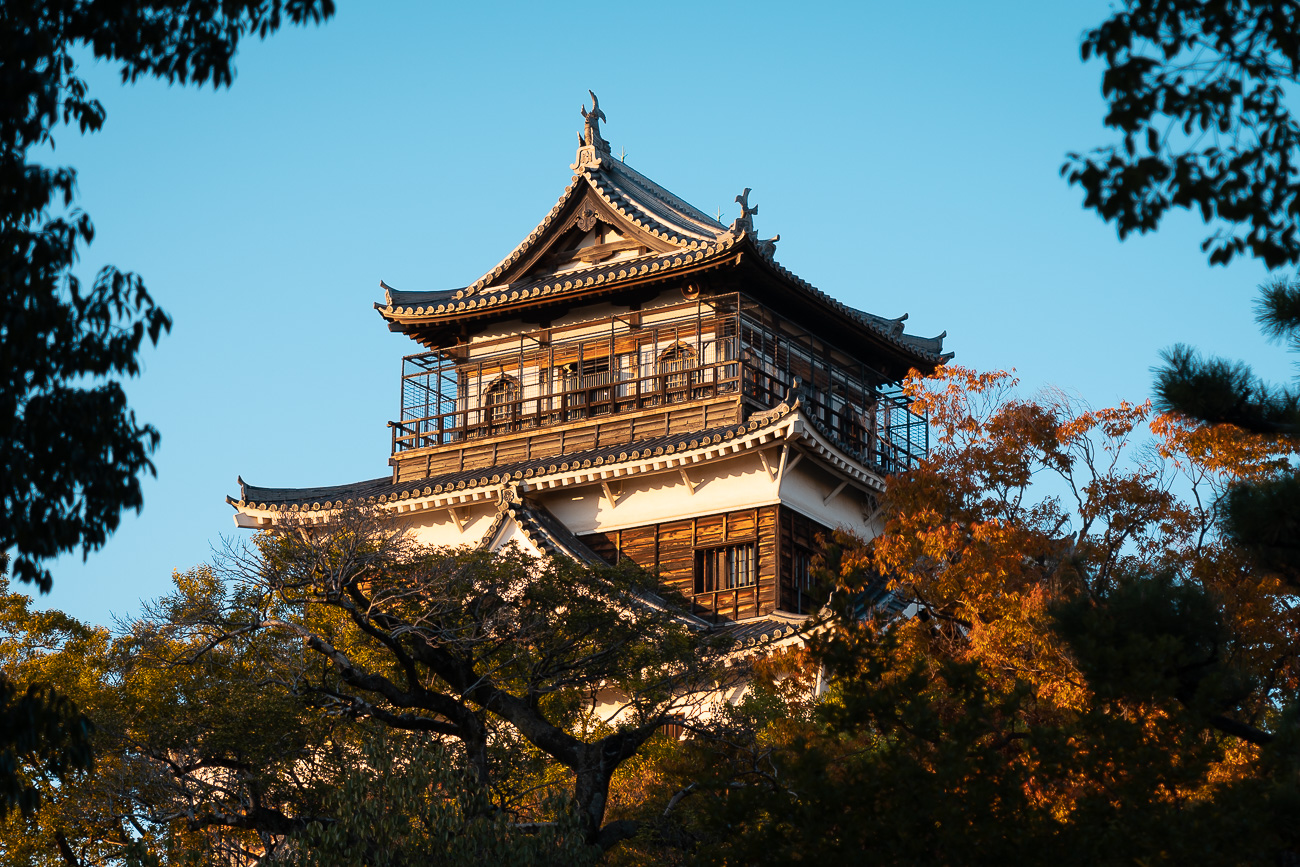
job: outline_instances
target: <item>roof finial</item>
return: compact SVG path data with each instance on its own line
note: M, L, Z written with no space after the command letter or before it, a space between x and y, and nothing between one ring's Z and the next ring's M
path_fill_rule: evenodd
M584 104L580 110L584 119L584 129L579 135L580 143L575 163L571 168L578 170L586 166L598 164L601 154L611 154L609 143L600 135L599 123L608 119L599 107L598 100L593 91L589 90L592 100L592 108L590 113Z
M583 104L581 113L584 119L584 145L592 146L605 153L610 153L610 147L600 134L599 121L607 121L605 114L599 107L597 98L593 91L589 90L592 100L592 109L589 113Z
M736 196L735 200L741 207L741 213L729 228L735 233L743 232L754 233L753 216L758 215L758 206L750 207L747 200L752 189L746 187L740 195Z

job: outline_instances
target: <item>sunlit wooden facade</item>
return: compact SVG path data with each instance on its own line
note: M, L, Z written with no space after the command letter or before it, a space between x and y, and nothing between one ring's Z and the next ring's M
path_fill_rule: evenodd
M724 226L612 156L590 120L567 187L538 227L496 266L466 288L438 291L385 290L377 310L391 330L407 334L421 349L402 360L400 416L391 423L390 474L366 482L297 490L241 485L239 498L230 498L240 527L269 528L288 514L320 521L342 505L369 503L402 515L431 544L511 545L595 562L629 559L658 572L664 589L681 593L701 622L731 624L770 636L810 611L810 556L817 533L841 526L867 536L875 532L875 500L887 475L925 456L927 427L900 396L897 385L912 367L928 371L943 360L942 339L905 334L902 323L846 307L786 270L774 258L776 239L759 239L745 190L738 219Z

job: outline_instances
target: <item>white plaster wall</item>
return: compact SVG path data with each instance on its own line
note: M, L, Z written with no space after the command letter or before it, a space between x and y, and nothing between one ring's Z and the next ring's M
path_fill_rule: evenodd
M448 510L427 510L398 516L398 520L407 521L417 541L423 544L445 547L452 547L477 544L496 518L495 503L484 504L457 508L464 523L463 530L459 528Z
M884 528L878 518L870 524L865 520L871 509L862 490L851 482L833 499L828 502L823 501L840 483L842 479L816 466L811 457L806 457L781 478L779 495L782 503L829 527L850 530L866 539L874 538Z
M543 557L543 552L524 534L519 526L514 520L507 517L505 522L492 546L492 550L501 550L512 544L518 545L524 552L538 558Z
M693 495L677 469L653 474L640 474L608 482L618 504L612 507L599 483L540 493L538 499L576 534L601 532L771 504L777 501L777 486L753 451L726 459L687 466L686 471L696 486ZM775 451L768 460L778 460Z

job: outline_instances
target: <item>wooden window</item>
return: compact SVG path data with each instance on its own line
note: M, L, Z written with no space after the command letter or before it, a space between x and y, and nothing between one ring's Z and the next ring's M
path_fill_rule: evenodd
M638 389L637 378L637 356L635 352L629 353L620 353L617 357L616 381L618 382L617 395L620 399L635 397Z
M792 581L795 591L795 611L800 614L811 613L811 596L810 592L815 582L812 570L812 563L813 555L810 550L801 546L795 546L792 553Z
M687 733L685 726L685 717L680 715L671 715L668 720L661 725L659 730L668 738L672 740L681 740L685 738Z
M720 321L716 341L716 354L720 367L715 375L719 393L734 393L738 388L738 381L740 374L740 365L735 363L740 357L739 343L734 319Z
M699 372L697 368L697 358L695 350L687 345L678 342L660 355L657 364L661 390L665 392L666 398L669 402L678 402L690 400L692 390L699 380Z
M564 383L563 387L566 394L570 419L584 418L588 413L595 414L609 411L609 403L611 399L611 387L610 358L606 355L572 362L563 366Z
M697 550L696 557L694 582L696 594L753 586L756 579L755 544L750 543L709 549Z
M795 547L793 554L793 582L796 587L807 589L812 588L813 578L811 570L812 554L807 548Z
M486 389L483 402L488 411L488 415L492 425L509 425L516 421L519 409L518 401L521 395L519 383L515 378L503 374Z

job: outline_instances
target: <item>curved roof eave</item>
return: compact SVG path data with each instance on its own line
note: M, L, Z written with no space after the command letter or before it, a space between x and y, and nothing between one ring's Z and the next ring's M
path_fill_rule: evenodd
M705 260L734 254L742 246L784 281L846 319L852 320L906 356L915 357L918 366L937 366L953 356L943 352L944 333L932 338L905 333L902 324L907 315L892 320L845 305L780 264L775 258L775 240L761 241L752 232L752 220L739 220L728 228L619 160L603 155L579 168L551 210L525 239L500 263L466 288L432 291L402 291L383 284L385 303L374 305L384 319L404 330L425 323L432 325L489 312L487 308L507 308L544 303L543 299L586 291L613 282L651 279L665 272L701 264ZM495 281L549 237L557 219L576 198L590 191L601 198L605 205L632 226L673 246L671 250L548 274L529 283L493 285Z

